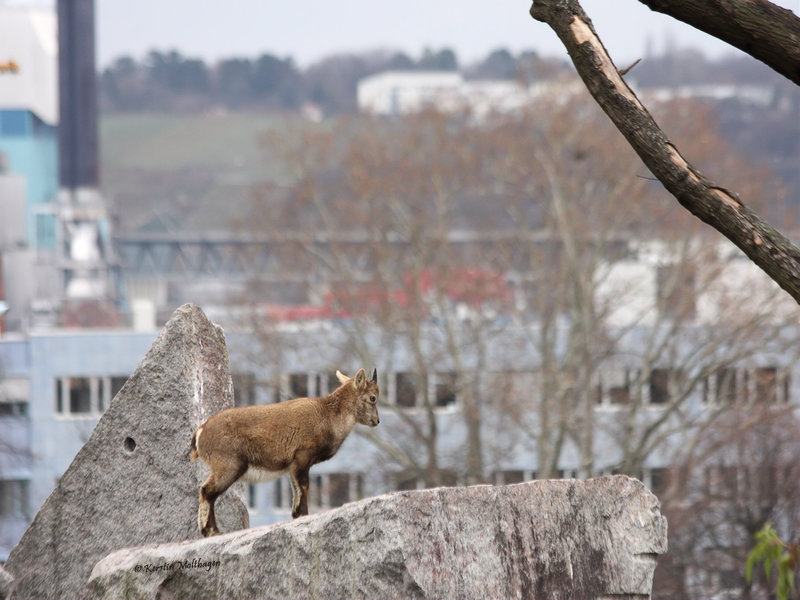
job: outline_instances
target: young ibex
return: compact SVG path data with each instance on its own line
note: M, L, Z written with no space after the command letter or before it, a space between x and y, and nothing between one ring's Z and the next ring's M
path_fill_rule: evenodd
M360 369L352 379L337 370L336 374L341 385L327 396L315 398L300 398L275 404L232 408L217 413L194 431L191 441L190 459L194 460L199 456L211 468L211 474L199 490L198 525L203 536L218 534L214 511L215 500L240 478L250 482L271 481L286 473L290 476L293 492L293 518L308 514L309 467L334 456L357 422L374 427L379 424L377 401L379 394L376 369L368 382L364 369Z

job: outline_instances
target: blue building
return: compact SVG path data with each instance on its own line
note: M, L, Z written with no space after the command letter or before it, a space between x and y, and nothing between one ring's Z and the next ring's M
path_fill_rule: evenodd
M26 230L28 247L54 250L56 243L55 215L52 206L57 200L59 183L57 126L58 122L56 19L52 11L6 6L0 7L0 37L3 41L2 51L9 54L0 58L0 153L4 158L6 172L24 176L27 182L26 201Z
M106 407L149 348L155 338L155 332L139 333L126 330L96 330L74 331L57 330L31 333L24 337L19 336L0 338L0 438L3 442L0 452L0 557L1 562L19 538L93 429Z
M20 109L0 109L0 151L5 157L7 172L24 176L27 182L26 213L26 234L30 247L50 250L54 250L56 245L56 218L52 206L58 196L58 148L56 126L47 123L30 110Z

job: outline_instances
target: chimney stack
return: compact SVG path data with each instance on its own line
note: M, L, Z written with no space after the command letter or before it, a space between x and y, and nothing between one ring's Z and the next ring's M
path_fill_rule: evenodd
M73 195L76 190L83 188L98 188L98 152L97 95L95 61L95 35L94 0L57 0L58 20L59 70L59 147L60 187Z

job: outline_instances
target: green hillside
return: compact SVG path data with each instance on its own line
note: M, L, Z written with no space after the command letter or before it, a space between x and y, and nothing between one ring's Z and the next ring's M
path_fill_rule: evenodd
M142 229L157 230L189 229L196 230L219 230L248 208L255 186L274 175L277 169L262 139L266 132L280 128L296 127L300 122L297 117L280 117L249 113L222 113L204 115L118 114L102 116L100 123L101 186L122 231Z

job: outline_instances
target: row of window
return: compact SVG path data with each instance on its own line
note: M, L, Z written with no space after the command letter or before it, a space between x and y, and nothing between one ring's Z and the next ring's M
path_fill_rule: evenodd
M127 379L127 376L107 376L105 377L67 377L57 378L55 382L56 393L55 404L55 411L58 416L76 416L91 417L101 415L109 405L111 400L122 387Z
M346 503L358 500L364 497L364 476L360 473L330 473L310 476L308 498L310 511L338 507ZM273 509L280 511L290 511L292 506L292 490L288 478L284 477L274 481L273 494ZM494 485L503 485L520 483L537 479L536 470L512 470L495 471L490 480ZM657 496L667 488L669 470L665 468L651 468L640 474L640 478ZM426 487L425 480L414 475L395 474L390 485L394 491L422 490ZM456 472L442 471L440 475L442 485L452 487L460 484ZM556 476L561 479L577 479L579 475L578 469L561 469ZM257 508L256 495L256 484L248 484L248 504L251 509Z
M769 404L789 402L790 379L788 371L772 366L753 368L720 368L702 381L702 401L707 405L760 403ZM644 378L641 370L626 368L604 370L597 375L593 390L596 405L609 407L630 405L635 402L651 405L662 405L681 394L686 385L685 374L680 369L654 368ZM437 408L447 408L458 404L463 386L455 372L431 373L423 377L409 372L396 372L378 377L382 392L381 403L407 408L417 408L429 405ZM333 374L327 375L316 373L291 373L281 377L278 385L271 388L267 395L267 402L278 402L289 398L325 395L340 385ZM504 380L505 392L527 396L539 386L536 372L526 373L498 373L494 375ZM234 379L235 401L237 405L257 404L255 376L250 375L235 375Z
M702 401L707 404L787 403L790 399L790 381L788 371L769 366L754 368L720 368L703 380ZM594 390L597 406L623 406L639 401L645 404L659 405L668 403L683 388L685 377L679 369L653 368L644 380L641 370L622 368L605 370L598 375ZM432 373L423 377L409 372L398 372L381 376L382 402L404 408L424 407L428 401L434 408L447 408L458 404L462 385L454 372ZM55 413L64 416L96 416L102 414L126 380L126 375L100 377L62 377L56 379ZM279 385L268 387L267 402L276 402L295 397L325 395L340 385L334 374L304 373L291 373L281 376ZM256 393L258 385L252 374L236 374L234 378L234 402L239 406L259 403ZM509 385L518 393L528 394L537 385L535 373L506 373L497 375L516 382ZM25 416L27 407L25 402L0 403L0 415Z
M364 497L363 484L363 475L359 473L354 474L346 473L329 473L331 474L312 475L309 482L308 501L310 510L339 507L346 503L360 499ZM277 510L291 510L292 504L292 492L289 480L284 477L275 481L274 488L273 507ZM255 509L255 489L254 484L249 484L248 498L250 507Z
M441 408L455 405L458 400L459 385L456 373L438 373L428 375L426 383L421 378L411 373L399 372L384 376L379 376L382 402L408 408L424 406L425 394L434 407ZM267 393L267 401L274 402L297 397L310 397L326 395L335 389L340 385L334 374L325 375L317 373L292 373L281 376L278 385L272 386ZM247 374L233 375L234 387L234 400L237 406L257 404L256 391L257 384L254 376Z
M752 404L766 404L787 403L790 399L790 380L788 371L772 366L753 368L738 368L728 367L718 369L702 380L702 402L708 405ZM627 405L637 400L637 385L641 372L634 369L619 369L602 372L596 387L596 403L600 405ZM685 375L680 369L651 369L645 384L640 389L642 403L656 405L668 403L670 399L681 393L681 389L685 387Z
M0 417L6 416L19 417L23 418L27 416L28 410L28 401L13 401L11 402L0 402Z

